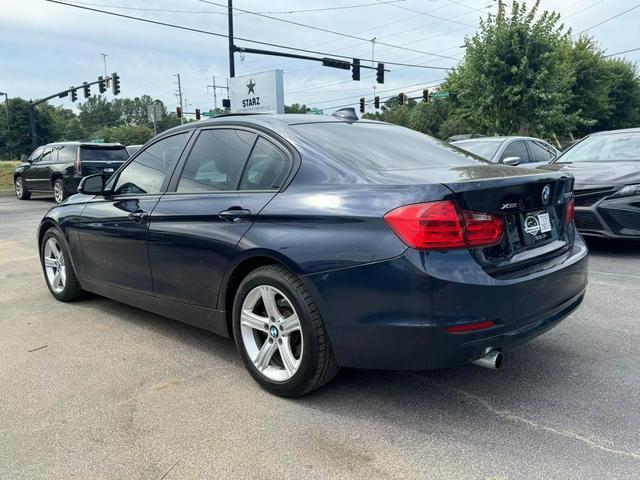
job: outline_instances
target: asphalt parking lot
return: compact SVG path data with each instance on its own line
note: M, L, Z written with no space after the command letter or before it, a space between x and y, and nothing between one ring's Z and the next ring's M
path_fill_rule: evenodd
M494 479L527 478L640 478L640 244L591 242L590 284L584 305L557 328L507 355L502 370L492 371L473 366L439 371L412 373L343 370L333 383L314 394L298 400L286 400L262 392L245 371L230 340L98 296L73 304L56 303L46 288L37 258L35 229L43 213L54 203L47 198L21 202L9 196L0 199L0 479L69 478L114 479L279 478L469 478Z

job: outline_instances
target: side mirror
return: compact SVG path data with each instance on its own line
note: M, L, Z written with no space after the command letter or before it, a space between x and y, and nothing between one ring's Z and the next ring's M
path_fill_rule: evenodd
M520 164L520 162L521 158L517 156L512 156L514 157L508 157L504 159L503 159L502 163L505 165L512 166L516 166Z
M104 192L105 184L105 178L103 174L99 173L83 177L81 180L77 190L80 193L88 195L99 195Z

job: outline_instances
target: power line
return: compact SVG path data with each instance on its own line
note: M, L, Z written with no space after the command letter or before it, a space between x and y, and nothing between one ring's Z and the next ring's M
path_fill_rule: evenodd
M439 20L444 21L472 27L476 27L473 25L462 22L460 22L430 14L431 13L418 10L403 6L390 3L386 3L386 4L395 8L401 9L409 11L423 15L435 18ZM375 0L382 4L382 0ZM456 2L451 2L454 3Z
M636 51L640 50L640 47L636 47L638 48L635 48L627 50L614 53L605 55L604 59L605 58L609 58L610 57L619 55Z
M371 40L365 38L315 26L271 16L248 10L241 9L234 7L234 10L261 17L310 29L354 39L362 41L368 42ZM382 42L377 42L378 44L403 50L412 51L425 54L432 55L436 57L454 60L458 60L457 58L445 56L430 52L410 48ZM199 0L200 2L221 7L225 7L225 5L207 0ZM394 5L396 4L384 3L390 5Z
M626 10L606 19L595 24L577 33L576 35L579 35L585 32L601 25L621 16L627 13L640 7L640 4L638 4L633 7Z
M351 5L328 7L309 9L292 10L282 11L261 11L256 13L267 14L285 14L306 13L327 11L340 10L359 8L369 6L374 6L407 1L405 0L389 0L391 1L377 2L373 2L354 5Z
M229 35L220 33L180 25L123 14L98 9L58 0L44 0L48 2L114 16L172 28L229 39ZM335 57L347 59L352 59L352 56L348 56L310 50L283 45L240 37L233 37L237 40L289 50L331 57ZM416 65L404 63L381 60L374 60L374 62L407 67L442 70L451 70L451 68L434 66Z

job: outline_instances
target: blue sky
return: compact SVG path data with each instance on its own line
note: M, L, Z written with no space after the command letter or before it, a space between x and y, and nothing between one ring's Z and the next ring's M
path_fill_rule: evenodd
M213 93L207 87L215 74L217 83L224 83L228 72L227 44L225 39L122 19L37 0L1 0L0 9L0 91L7 91L10 97L39 98L84 81L91 81L104 73L101 52L107 53L108 71L120 73L123 97L145 94L162 99L170 110L177 106L175 73L180 73L188 109L199 108L205 110L213 106ZM267 13L272 16L383 42L452 58L444 58L377 44L375 48L376 59L442 67L452 67L463 54L464 36L473 34L481 16L497 8L494 0L407 0L384 4L390 0L325 0L283 1L235 0L234 7L255 12L281 12L339 7L334 10L292 13ZM314 62L247 55L243 61L236 53L236 74L279 68L284 70L286 103L302 103L321 108L357 103L359 96L373 97L375 83L372 72L363 69L361 82L352 82L350 72L323 67ZM371 58L372 43L288 24L238 11L234 19L236 36L351 56ZM195 0L166 1L112 0L68 0L77 4L227 34L225 9ZM638 2L627 0L543 0L542 8L559 10L565 23L577 32L635 6ZM640 47L640 7L588 31L608 53ZM444 76L443 70L389 67L384 84L376 87L381 96L438 84ZM640 61L640 50L623 56L633 61ZM53 100L54 105L73 106L68 100ZM238 41L239 46L262 47ZM211 0L225 5L227 0Z

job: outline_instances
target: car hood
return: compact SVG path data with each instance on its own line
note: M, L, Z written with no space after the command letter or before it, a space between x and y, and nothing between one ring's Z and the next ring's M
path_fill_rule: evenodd
M605 162L583 162L567 163L557 162L537 168L541 169L571 172L575 178L575 188L579 190L584 186L620 186L629 184L640 183L640 161L626 161L614 162L609 161Z

